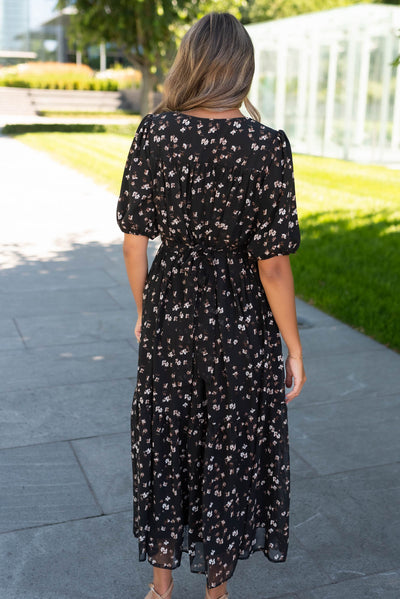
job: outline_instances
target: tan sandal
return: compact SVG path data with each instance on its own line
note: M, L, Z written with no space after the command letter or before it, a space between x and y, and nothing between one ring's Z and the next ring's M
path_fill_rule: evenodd
M174 582L172 578L170 585L165 593L161 595L155 589L154 584L153 582L149 583L150 590L146 596L145 599L167 599L173 588L174 584Z
M228 592L226 592L217 599L228 599ZM205 599L210 599L210 597L207 586L206 587L206 594Z

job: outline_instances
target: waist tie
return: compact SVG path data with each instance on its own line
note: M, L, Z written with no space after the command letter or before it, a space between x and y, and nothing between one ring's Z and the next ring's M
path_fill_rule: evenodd
M234 254L239 254L249 256L248 251L246 246L242 246L230 247L229 246L213 247L200 242L188 242L176 240L172 240L165 238L162 241L163 246L170 249L175 250L194 250L203 252L206 256L215 253L222 253L236 255Z
M213 247L197 243L164 239L163 244L163 251L177 253L176 260L170 266L177 268L182 277L174 295L174 299L177 303L182 305L182 317L179 321L174 323L174 331L185 347L189 346L201 377L208 382L212 382L215 365L219 360L222 341L221 337L226 326L226 317L234 318L233 314L226 314L222 305L227 303L221 295L226 291L226 283L218 282L221 276L220 259L224 256L229 258L234 256L249 257L246 247ZM243 343L248 341L244 338Z

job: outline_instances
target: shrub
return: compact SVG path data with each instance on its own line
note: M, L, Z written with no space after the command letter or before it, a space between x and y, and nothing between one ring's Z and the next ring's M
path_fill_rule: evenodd
M76 90L93 90L116 91L133 84L132 68L129 72L130 81L127 77L123 77L125 70L119 71L115 71L97 74L85 65L81 65L57 63L36 63L32 62L13 66L0 68L0 86L5 86L33 88ZM117 78L112 78L112 73L117 73Z

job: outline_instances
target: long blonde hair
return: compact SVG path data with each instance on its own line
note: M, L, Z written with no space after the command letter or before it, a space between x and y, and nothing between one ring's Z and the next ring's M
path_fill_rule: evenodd
M243 102L248 112L255 120L260 121L260 114L247 97L249 92L254 73L254 49L250 36L242 24L231 13L219 13L211 12L203 17L192 26L183 37L174 62L164 82L162 102L155 109L156 113L167 111L185 111L196 108L217 109L230 109L239 108Z

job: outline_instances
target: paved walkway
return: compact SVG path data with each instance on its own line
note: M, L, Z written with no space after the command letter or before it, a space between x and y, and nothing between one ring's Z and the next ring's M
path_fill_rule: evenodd
M0 593L1 599L144 599L151 576L151 565L138 562L137 544L132 532L129 418L137 361L137 345L133 332L136 317L123 263L120 232L115 223L116 198L80 175L16 141L0 137L0 156L2 167L0 236L3 246L3 268L0 272L0 338L1 390L0 441L1 481L0 524L1 528ZM228 586L232 599L363 599L377 597L396 599L400 596L400 491L398 374L400 370L400 356L299 300L298 305L308 382L301 396L289 404L289 424L291 439L291 528L288 561L282 564L272 564L259 552L239 564ZM175 598L204 598L205 577L190 573L188 555L184 553L181 567L175 571ZM157 246L156 239L148 245L150 259Z

